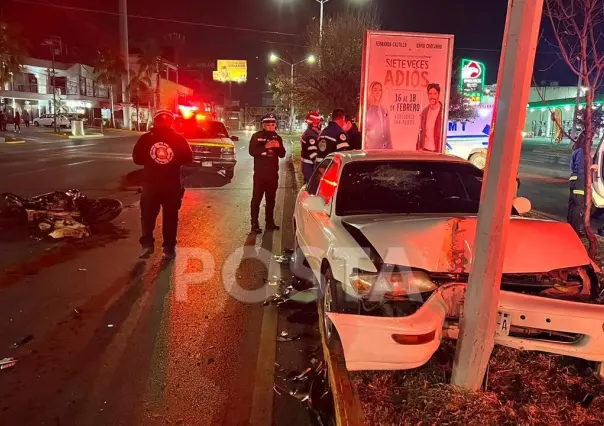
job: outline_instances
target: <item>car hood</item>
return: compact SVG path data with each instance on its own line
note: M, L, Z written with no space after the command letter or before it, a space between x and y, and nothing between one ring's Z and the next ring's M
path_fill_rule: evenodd
M474 244L476 233L477 216L451 217L425 217L395 215L380 217L344 217L341 221L358 228L385 263L417 268L432 272L466 273L471 271L475 255ZM582 243L569 224L552 221L513 217L510 221L508 237L504 260L503 273L528 273L545 272L557 269L589 265L591 261Z
M188 144L196 146L209 146L230 147L234 147L233 141L229 138L224 138L188 139Z

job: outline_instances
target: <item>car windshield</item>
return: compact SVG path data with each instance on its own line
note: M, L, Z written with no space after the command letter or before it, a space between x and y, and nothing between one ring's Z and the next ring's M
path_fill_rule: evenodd
M336 214L340 216L364 214L446 214L453 213L474 214L478 213L482 180L482 172L470 164L430 161L365 161L349 163L344 167L338 186L336 205Z
M196 123L193 125L185 125L184 132L185 138L190 139L205 139L226 138L228 137L228 133L225 127L221 122L215 121L208 121L206 122Z

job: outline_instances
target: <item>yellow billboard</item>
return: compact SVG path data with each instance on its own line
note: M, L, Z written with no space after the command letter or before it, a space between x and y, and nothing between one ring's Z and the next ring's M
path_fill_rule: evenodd
M242 83L247 81L247 60L217 60L217 71L213 71L213 80L223 82L233 82Z

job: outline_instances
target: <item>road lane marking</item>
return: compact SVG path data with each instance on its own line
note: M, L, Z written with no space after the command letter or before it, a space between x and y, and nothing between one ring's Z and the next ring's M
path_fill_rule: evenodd
M57 169L63 167L79 165L89 163L96 161L97 160L84 160L86 161L82 161L54 166L43 168L41 168L30 170L14 173L7 175L7 177L12 177L25 175L37 172Z

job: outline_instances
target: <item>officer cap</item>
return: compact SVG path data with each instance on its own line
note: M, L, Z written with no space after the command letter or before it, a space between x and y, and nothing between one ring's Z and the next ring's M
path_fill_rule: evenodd
M273 113L269 113L262 118L262 123L265 124L276 124L277 118L275 114Z

